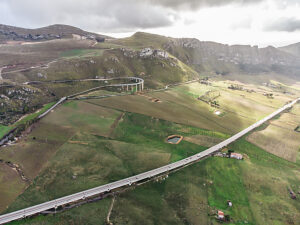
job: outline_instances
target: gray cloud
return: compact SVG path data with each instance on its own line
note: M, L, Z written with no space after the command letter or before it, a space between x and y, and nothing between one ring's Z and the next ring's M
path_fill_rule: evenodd
M178 15L172 10L159 5L151 5L144 2L133 0L63 0L45 0L41 1L31 0L1 0L0 6L0 23L29 27L37 27L57 23L61 23L73 25L86 29L97 31L110 32L117 31L122 32L135 29L144 28L152 28L168 26L172 25L178 18Z
M191 11L196 10L202 7L215 7L233 4L238 4L241 6L252 3L255 3L268 0L0 0L0 23L31 28L44 26L58 23L71 25L95 32L118 32L135 31L139 29L166 27L174 24L180 19L181 11ZM271 25L268 29L278 29L292 31L298 28L298 21L287 21ZM239 22L235 25L234 29L241 27L250 26L245 22ZM193 18L185 18L183 23L188 24L193 23ZM287 4L296 4L297 0L286 0ZM272 0L276 2L280 0Z
M153 4L158 5L178 10L195 10L200 8L201 7L221 6L235 3L236 4L248 4L260 2L265 1L263 0L183 0L145 0Z
M300 19L292 18L281 18L274 22L270 23L265 26L265 30L268 31L279 31L294 32L300 30Z

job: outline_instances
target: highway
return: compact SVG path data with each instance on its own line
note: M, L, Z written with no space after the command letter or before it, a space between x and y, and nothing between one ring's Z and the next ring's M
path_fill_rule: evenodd
M6 214L0 216L0 223L2 224L37 214L47 210L83 199L105 193L110 191L121 187L125 187L137 182L142 181L155 176L163 174L168 172L188 165L196 162L220 150L224 147L235 141L280 113L287 109L291 107L300 100L299 97L271 114L238 133L216 145L211 147L204 151L184 159L149 171L130 177L117 181L73 194L40 204L10 213Z
M85 94L106 87L126 87L131 86L131 87L135 86L137 88L139 84L140 86L140 90L142 91L144 87L144 80L140 78L134 77L118 77L118 78L98 79L88 79L72 80L46 81L48 82L36 81L26 82L22 84L30 85L28 84L34 84L53 83L60 83L77 82L96 81L105 81L118 80L125 79L130 80L134 80L137 82L135 83L113 84L110 84L97 87L93 88L77 93L73 94L69 96L62 97L59 101L46 111L42 114L38 116L38 119L40 119L47 115L49 113L55 108L62 103L67 100L75 97L79 95Z

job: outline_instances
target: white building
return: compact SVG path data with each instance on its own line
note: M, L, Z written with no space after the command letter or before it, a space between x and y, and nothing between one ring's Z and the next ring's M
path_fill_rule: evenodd
M230 157L233 158L235 158L239 160L243 159L243 155L238 153L231 153Z

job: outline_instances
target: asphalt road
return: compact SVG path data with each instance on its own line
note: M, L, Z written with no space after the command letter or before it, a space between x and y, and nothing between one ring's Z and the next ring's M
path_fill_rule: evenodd
M189 157L173 163L130 177L117 181L104 185L90 189L70 195L50 201L37 205L20 210L11 213L5 214L0 216L0 223L2 224L37 214L42 212L65 204L70 203L83 199L90 197L108 192L117 188L124 187L132 184L136 182L144 180L182 167L195 162L212 154L220 150L224 147L235 141L249 132L258 127L270 119L287 109L291 107L300 100L300 98L298 98L279 109L274 112L268 116L236 134L220 143L204 151Z

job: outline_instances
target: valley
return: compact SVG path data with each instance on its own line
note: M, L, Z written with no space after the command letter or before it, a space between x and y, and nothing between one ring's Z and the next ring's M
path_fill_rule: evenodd
M299 60L291 46L285 49L244 46L231 46L208 42L201 42L195 39L178 39L139 32L128 38L114 39L103 36L100 42L84 33L77 34L74 30L63 38L47 35L37 42L28 39L36 36L19 36L12 41L4 40L0 47L0 65L2 69L0 91L0 138L15 128L18 135L10 137L11 141L0 148L0 177L1 213L5 214L147 172L184 159L188 160L231 138L299 97L300 93L299 76ZM68 203L46 212L51 215L38 215L15 221L9 224L193 224L220 224L216 217L217 211L222 210L229 219L228 224L298 224L300 207L299 196L300 187L299 178L300 140L298 131L300 114L299 102L239 138L217 150L227 155L229 150L243 155L243 160L208 155L186 167L166 172L145 180L96 195L100 199L87 198L91 203L81 205L80 201L75 203L75 207ZM129 79L133 76L143 81L144 89L137 86L136 81L120 83L119 78ZM24 181L13 168L8 167L7 163L17 164L28 181ZM180 138L179 142L171 144L166 140L173 135ZM65 99L55 109L50 107L66 96L70 97ZM297 199L291 199L290 190L296 193ZM48 115L38 118L50 109ZM228 201L232 201L233 207L228 206Z

